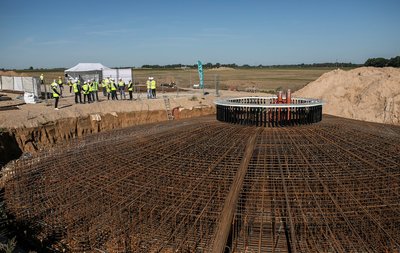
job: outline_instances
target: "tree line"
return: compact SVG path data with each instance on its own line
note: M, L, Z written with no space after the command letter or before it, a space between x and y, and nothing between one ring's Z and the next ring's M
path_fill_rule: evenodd
M382 58L383 57L375 58L369 58L364 64L364 66L383 67L394 67L399 68L400 66L400 56L396 56L396 57L388 59Z
M238 65L234 63L228 64L214 63L207 63L203 64L203 69L210 69L224 67L238 69L273 68L354 68L363 66L384 67L393 67L400 68L400 55L389 59L386 59L381 57L377 58L370 58L363 64L359 64L339 62L329 63L331 62L323 63L317 63L307 64L303 63L299 64L269 65L250 65L248 64ZM150 65L146 64L138 68L159 69L197 69L197 64L188 65L182 64L155 65ZM63 71L67 68L51 68L53 69L35 68L31 66L23 71ZM8 69L0 68L0 70L17 70L15 69ZM113 67L116 68L133 68L131 67Z

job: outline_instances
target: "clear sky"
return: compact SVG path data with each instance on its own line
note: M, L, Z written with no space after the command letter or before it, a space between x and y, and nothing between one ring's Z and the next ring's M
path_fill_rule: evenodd
M197 1L151 0L147 1L97 0L70 0L66 1L54 0L0 0L0 68L38 68L71 67L80 62L99 62L109 67L128 66L140 67L145 64L196 64L197 60L207 63L263 65L338 62L364 63L368 58L382 57L389 58L400 55L400 0L254 0L209 0Z

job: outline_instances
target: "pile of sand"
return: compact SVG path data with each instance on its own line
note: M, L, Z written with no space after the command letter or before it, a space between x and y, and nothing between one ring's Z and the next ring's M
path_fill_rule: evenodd
M306 97L323 99L326 103L323 109L324 113L338 116L348 118L367 121L400 125L400 69L390 68L383 68L363 67L348 71L344 71L339 69L324 74L315 81L310 83L302 89L293 94L298 97Z

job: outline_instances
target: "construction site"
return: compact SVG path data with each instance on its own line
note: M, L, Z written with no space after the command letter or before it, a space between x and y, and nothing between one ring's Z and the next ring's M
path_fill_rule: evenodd
M15 145L21 147L34 140L51 139L51 133L57 134L61 140L51 140L45 148L10 163L3 169L4 195L7 211L30 239L40 242L43 249L56 252L289 252L400 252L400 127L397 123L362 121L355 117L345 117L339 113L326 113L323 107L333 108L333 98L326 102L323 94L314 97L312 93L305 94L300 91L301 96L281 91L277 95L221 97L210 99L213 104L208 107L204 98L194 118L182 109L179 117L171 117L165 109L152 115L162 113L165 120L161 121L146 114L144 124L139 125L134 122L142 118L141 114L127 114L119 117L101 115L102 121L89 116L87 125L74 121L66 124L65 130L54 130L60 123L40 126L45 130L19 135L14 131ZM396 92L392 107L385 104L385 120L398 120ZM84 131L73 130L80 125L88 128ZM391 78L398 84L398 77L391 73ZM355 76L360 76L363 70L355 70ZM344 106L343 102L337 104L338 109ZM111 122L104 122L108 116Z

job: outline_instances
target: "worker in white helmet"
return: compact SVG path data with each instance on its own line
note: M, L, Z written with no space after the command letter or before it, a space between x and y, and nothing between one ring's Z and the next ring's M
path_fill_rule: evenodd
M60 110L58 108L59 97L62 96L61 93L60 88L55 79L54 79L52 84L51 82L51 88L53 95L52 93L54 100L55 98L55 105L54 109L56 110Z
M146 81L147 91L147 98L150 99L152 98L151 83L151 77L148 77L148 80Z
M152 98L154 98L155 100L156 96L156 82L152 76L151 82L151 86Z
M114 78L111 78L110 81L110 87L112 100L118 100L118 97L116 91L117 93L117 85L114 80Z

